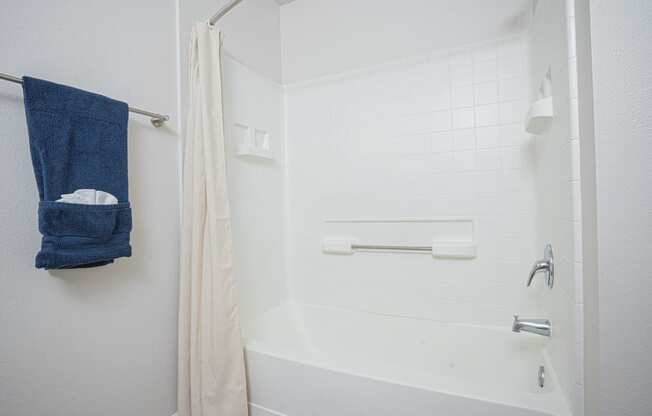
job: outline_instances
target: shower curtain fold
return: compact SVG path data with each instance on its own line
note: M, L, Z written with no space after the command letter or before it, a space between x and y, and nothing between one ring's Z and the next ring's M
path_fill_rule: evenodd
M184 143L179 323L178 416L247 416L247 404L244 360L239 327L237 301L231 270L232 257L231 224L226 178L222 102L220 51L221 43L220 32L207 23L197 23L192 30L190 48L190 66L189 70L190 96L186 133Z

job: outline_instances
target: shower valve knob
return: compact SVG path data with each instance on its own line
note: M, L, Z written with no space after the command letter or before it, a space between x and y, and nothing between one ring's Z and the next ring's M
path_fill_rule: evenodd
M537 273L541 272L544 273L546 284L549 289L552 289L554 284L554 268L553 253L551 244L547 244L544 251L544 258L535 262L531 270L526 282L526 286L531 286L533 279Z

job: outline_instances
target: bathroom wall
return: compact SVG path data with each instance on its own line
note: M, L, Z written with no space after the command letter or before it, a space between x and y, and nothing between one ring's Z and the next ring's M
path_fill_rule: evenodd
M538 215L537 245L539 250L538 257L542 257L545 244L552 243L555 259L555 287L550 291L546 290L543 300L543 309L553 323L553 335L547 348L566 398L575 415L583 415L582 320L583 313L582 282L581 230L579 140L577 104L577 73L575 56L574 1L555 0L536 3L529 35L530 43L530 85L532 99L536 99L536 92L549 69L551 73L553 102L555 116L549 129L544 133L533 138L535 156ZM538 280L534 285L543 285L543 280Z
M18 75L27 74L84 88L127 101L134 106L171 115L171 120L164 128L154 129L147 118L131 114L129 136L131 198L134 212L133 257L103 268L71 271L41 272L32 267L40 239L36 223L36 206L38 198L30 160L20 86L0 82L0 135L5 147L0 157L6 202L0 209L2 225L0 276L4 290L0 294L0 326L4 336L0 348L0 413L15 415L51 414L170 415L176 411L176 366L178 275L178 169L182 116L179 112L187 95L187 49L191 25L212 15L221 6L212 1L156 2L141 0L107 5L76 1L52 7L28 0L0 17L1 26L11 35L0 38L0 48L5 58L2 71ZM228 165L232 196L235 274L244 296L240 303L243 317L281 302L284 296L283 193L284 157L281 107L279 6L272 0L249 0L232 11L217 25L224 29L224 72ZM235 158L230 132L234 120L270 132L274 160L265 162Z
M241 318L245 331L254 316L286 301L287 289L285 267L285 156L282 123L282 88L279 84L229 57L223 60L226 145L231 205L233 221L234 254L234 275L239 288ZM248 128L248 134L253 135L264 132L269 135L271 159L249 156L238 155L239 136L238 129Z
M286 86L288 178L290 219L289 248L291 283L296 299L308 303L444 321L494 325L508 328L514 313L533 316L539 314L538 301L544 293L542 288L526 289L524 281L533 259L540 255L535 239L537 207L534 186L535 165L531 138L523 132L522 122L528 98L528 44L525 36L519 34L510 38L431 53ZM433 238L476 239L479 257L473 260L444 260L421 254L357 253L351 256L324 255L321 251L322 238L332 235L349 235L377 243L429 245ZM459 225L459 220L474 221L472 231ZM282 23L291 26L290 17L282 11ZM291 62L300 56L286 56Z
M289 83L308 80L321 76L387 62L433 51L447 49L478 41L507 36L526 27L530 0L506 0L490 1L456 0L454 8L449 0L357 0L297 0L281 7L283 55L283 81Z
M284 302L287 295L285 264L285 159L282 107L280 23L279 5L273 0L248 0L241 3L221 19L216 26L223 31L223 80L224 122L227 158L227 172L232 215L234 276L238 287L241 322L244 330L252 317ZM179 20L181 71L181 92L182 102L188 98L187 77L187 47L192 26L196 21L204 21L214 14L225 1L196 0L179 4ZM269 133L271 159L237 156L238 126L249 128L252 135L256 129Z
M651 168L652 152L650 108L652 104L649 45L652 41L652 3L645 1L628 1L578 0L576 9L577 25L577 51L579 70L580 125L582 162L582 213L584 225L583 254L585 269L585 294L586 374L585 378L587 415L613 415L632 416L652 413L652 388L650 350L652 343L650 320L652 313L652 283L650 279L649 257L652 250L652 219Z
M136 0L47 2L29 0L13 3L0 13L2 71L17 75L27 74L91 90L128 102L141 108L170 115L171 121L161 129L152 128L148 118L132 114L129 123L129 175L134 227L132 234L133 256L102 268L47 272L34 269L34 258L40 243L36 215L38 197L30 159L21 88L15 84L0 82L0 173L3 197L0 209L0 361L0 414L13 416L52 415L74 415L169 416L176 411L176 369L178 273L178 190L177 155L178 132L175 13L175 1Z

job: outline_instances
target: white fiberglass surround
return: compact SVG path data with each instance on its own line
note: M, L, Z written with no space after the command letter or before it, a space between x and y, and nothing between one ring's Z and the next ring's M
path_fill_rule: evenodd
M282 84L234 53L225 59L225 128L227 133L234 236L234 269L241 295L240 310L246 341L252 414L320 415L449 414L472 415L567 415L574 395L571 305L573 279L569 264L568 238L560 240L538 224L540 141L524 132L522 122L529 104L531 85L540 81L532 66L541 51L530 32L516 32L504 37L475 39L473 44L406 52L404 58L368 56L351 71L328 69L327 76L317 79L308 70L293 79L300 82ZM410 253L360 253L349 256L325 255L320 248L325 237L350 236L369 243L424 244L438 238L467 238L465 230L442 231L438 221L453 218L472 220L478 258L470 260L450 260ZM540 240L552 241L559 257L557 288L552 292L538 283L527 289L524 284L528 270L544 248ZM244 127L269 133L270 153L265 159L238 154L238 132ZM553 338L549 340L529 334L510 333L511 315L553 319ZM339 22L339 13L291 13L281 10L281 32L296 24L291 19L322 19ZM368 48L342 46L326 35L310 44L319 54L345 47L353 53L367 54ZM406 22L388 15L384 25L365 23L365 30L372 33L379 27L408 28ZM542 363L548 371L547 385L542 391L536 385L537 369ZM282 48L292 61L312 60L310 54ZM566 171L565 158L553 162L562 178ZM430 25L430 38L441 42L438 25ZM298 8L323 1L311 0L291 3ZM538 16L549 16L540 4ZM553 364L562 380L558 385ZM407 8L411 17L418 8Z
M253 414L299 416L422 415L431 414L476 416L518 416L569 415L548 358L541 353L545 339L529 334L514 334L507 328L451 324L310 305L286 304L259 317L245 335L249 390ZM540 364L546 367L546 383L543 389L537 387L537 371Z

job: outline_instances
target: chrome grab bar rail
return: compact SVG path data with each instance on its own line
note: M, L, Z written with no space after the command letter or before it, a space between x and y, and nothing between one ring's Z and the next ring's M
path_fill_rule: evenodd
M398 251L404 251L427 252L432 252L432 246L412 246L404 245L406 246L398 245L387 245L365 244L352 244L350 249L357 250L375 250Z

